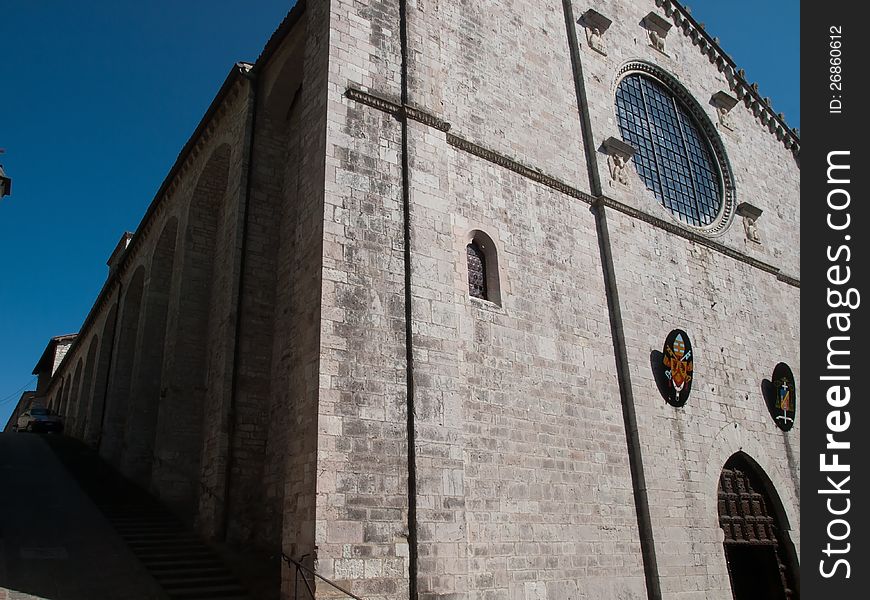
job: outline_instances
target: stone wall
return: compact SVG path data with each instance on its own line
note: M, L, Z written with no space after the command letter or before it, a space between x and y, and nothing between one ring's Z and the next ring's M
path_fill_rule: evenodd
M786 508L796 547L799 427L783 434L767 412L760 387L778 361L788 362L798 375L798 163L787 137L749 95L733 109L726 129L710 99L718 91L739 95L739 82L689 26L673 26L663 51L654 47L644 20L651 11L671 20L674 13L651 2L565 3L548 7L516 2L495 8L420 1L407 3L408 104L414 109L407 126L410 292L400 304L411 316L412 349L408 354L398 323L393 338L383 338L385 297L398 303L405 266L384 284L404 245L400 211L402 196L402 154L399 3L336 6L352 14L338 24L329 136L336 146L335 196L357 216L338 241L343 295L322 301L344 321L342 364L360 375L348 381L331 377L334 387L358 384L343 402L376 402L377 411L364 418L360 408L332 420L321 436L352 438L324 481L331 493L333 468L345 494L326 494L318 565L323 571L377 597L396 597L402 593L384 580L386 561L406 519L416 542L417 589L422 596L541 598L644 596L645 588L640 537L650 538L646 578L666 597L726 597L728 588L715 491L724 461L741 450L760 463ZM603 141L619 136L613 99L617 82L629 63L656 65L694 98L711 134L719 137L735 185L730 214L723 229L710 236L680 225L629 168L629 184L612 183ZM411 500L375 517L365 490L393 503L375 470L402 468L394 446L379 445L373 458L372 440L387 438L380 397L364 388L392 370L397 386L379 387L397 412L410 388L415 409L410 469L417 484ZM696 389L685 408L669 407L657 391L650 362L672 328L688 330L698 354ZM498 250L501 304L468 298L464 248L477 229L489 235ZM583 15L591 7L610 18L602 53L591 48ZM736 207L746 201L765 211L757 223L761 244L749 239ZM379 189L372 213L388 219L381 238L370 234L371 220L354 198L368 198ZM361 238L380 247L381 261L358 251ZM620 347L627 358L621 393L616 380ZM576 36L579 66L572 64L568 34ZM650 503L646 532L636 502ZM400 388L409 354L412 362L411 382ZM343 506L350 498L368 508L353 513ZM635 436L635 477L629 460L630 436ZM604 197L592 213L597 179ZM584 111L588 115L590 140L582 139ZM390 354L393 364L371 359Z
M406 597L408 593L408 496L406 364L402 210L400 150L401 132L399 123L390 116L353 103L342 97L350 80L374 88L394 98L399 96L399 53L398 4L386 0L364 4L341 0L331 3L329 52L326 172L323 224L323 266L318 423L316 542L318 570L326 576L348 584L365 598Z

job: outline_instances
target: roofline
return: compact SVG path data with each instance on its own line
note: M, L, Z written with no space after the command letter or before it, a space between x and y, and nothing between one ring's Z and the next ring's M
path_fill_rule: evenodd
M107 265L110 265L113 258L118 254L126 249L128 245L134 234L129 231L125 231L117 243L112 252L107 262Z
M288 13L267 42L255 63L240 61L234 64L199 123L183 147L135 230L123 255L119 260L117 268L112 271L104 283L82 325L77 339L59 365L56 372L61 371L84 337L115 285L120 283L120 278L139 244L142 232L161 203L176 177L186 162L209 123L234 85L242 79L253 79L265 66L300 19L307 6L307 0L299 0Z
M237 62L233 66L201 120L183 147L135 230L124 254L119 261L118 267L109 274L82 325L77 339L59 365L56 372L62 370L84 337L115 285L120 282L120 278L139 244L142 237L140 234L145 228L165 197L168 190L186 162L209 123L234 85L239 81L248 77L252 67L251 63Z
M655 0L656 5L664 9L667 16L671 17L674 11L679 12L680 18L689 24L690 31L686 31L678 22L685 35L695 38L700 36L713 53L712 62L717 63L721 62L729 67L726 77L740 100L747 96L751 98L750 107L767 114L769 120L780 126L775 128L781 136L792 141L785 146L799 153L800 139L798 131L788 125L784 117L776 113L768 102L757 90L757 85L750 82L745 78L744 72L724 50L716 39L709 34L705 29L678 0ZM264 68L306 9L307 0L298 0L297 4L291 9L267 42L263 50L251 69L251 75L254 76ZM700 47L701 51L707 53L707 48ZM727 70L720 65L720 71Z
M686 7L677 0L655 0L656 5L664 9L666 15L674 21L684 34L692 38L703 54L709 54L711 62L718 65L720 72L724 72L732 88L736 92L738 99L746 103L744 99L748 95L751 99L749 105L755 111L767 114L767 120L761 119L764 125L771 121L779 125L772 132L789 141L785 145L798 155L800 147L800 137L797 129L792 128L787 124L783 115L774 112L768 98L763 98L758 91L758 85L747 81L744 72L724 50L716 39L711 36L702 25L697 22ZM690 32L681 26L681 19L688 23ZM702 38L709 50L695 40L699 37ZM680 16L675 18L671 15L676 13Z
M290 32L300 19L307 7L307 0L298 0L296 4L292 7L285 17L270 37L256 61L253 65L252 75L258 74L270 60Z
M39 368L48 357L49 351L53 352L59 343L70 339L74 340L78 335L76 332L71 334L67 334L51 337L49 341L34 368L31 374L34 375L39 375Z

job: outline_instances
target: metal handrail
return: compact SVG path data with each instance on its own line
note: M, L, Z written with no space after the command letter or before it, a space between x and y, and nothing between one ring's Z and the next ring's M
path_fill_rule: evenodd
M308 578L304 575L307 573L323 581L335 589L355 600L363 600L363 599L345 589L336 583L310 569L300 562L282 553L282 559L289 565L295 566L296 570L296 578L294 581L294 596L297 596L295 586L298 581L298 577L300 570L304 573L302 579L306 587L311 598L314 599L315 597Z

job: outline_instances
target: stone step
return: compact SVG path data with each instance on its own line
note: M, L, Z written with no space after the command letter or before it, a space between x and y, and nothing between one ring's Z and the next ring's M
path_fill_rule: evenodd
M140 558L141 562L150 570L157 571L169 569L184 568L222 568L223 566L220 562L213 558L176 560L150 560L146 558Z
M223 568L213 567L179 567L175 569L165 569L152 573L153 577L160 582L166 581L171 582L176 580L193 579L204 579L215 578L227 575L227 571Z
M203 577L176 577L168 578L162 577L156 578L164 589L168 591L211 586L227 586L238 585L234 578L224 573L218 573L214 575Z
M174 544L186 543L190 544L201 543L195 537L189 536L182 536L177 536L151 537L150 538L136 537L121 536L128 544L128 545L140 547L152 547L167 544Z
M175 530L179 529L179 524L173 521L142 520L140 521L120 521L112 519L108 519L112 526L118 528L123 528L133 530L162 529Z
M169 596L174 599L205 599L235 597L246 597L244 590L238 585L223 586L217 585L218 586L200 587L193 589L171 591L166 589Z
M90 450L83 449L81 458L67 464L79 482L134 554L172 600L251 600L246 591L211 548L144 490L135 487L121 477Z
M137 554L140 561L157 562L184 561L188 561L205 560L210 559L214 560L214 556L210 552L196 551L191 552L183 550L174 551L170 550L164 550L164 551L146 554Z

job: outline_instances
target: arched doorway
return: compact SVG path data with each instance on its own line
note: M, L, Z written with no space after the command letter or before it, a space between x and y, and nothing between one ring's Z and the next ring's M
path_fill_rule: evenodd
M724 547L734 600L796 600L800 597L795 551L788 534L788 525L780 502L773 487L758 465L743 453L737 453L727 461L720 476L718 491L719 522L725 534Z

